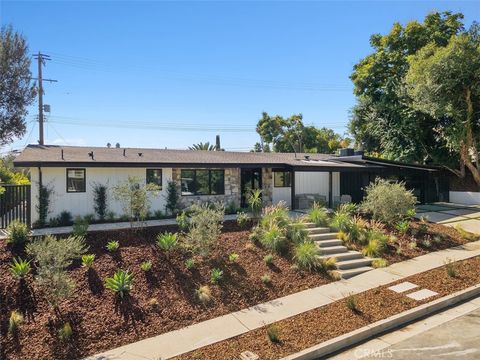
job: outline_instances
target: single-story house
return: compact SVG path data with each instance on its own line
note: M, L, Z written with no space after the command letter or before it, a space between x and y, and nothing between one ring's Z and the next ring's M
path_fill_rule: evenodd
M161 187L159 194L151 197L151 209L165 211L167 182L174 181L177 185L181 205L186 206L197 201L222 201L227 205L231 203L238 207L245 206L245 196L251 188L261 188L264 204L277 203L283 199L291 209L305 207L313 200L323 200L329 207L344 199L360 202L363 197L363 188L378 176L404 181L416 194L420 202L448 201L448 181L439 168L407 164L367 157L350 149L343 150L340 156L321 154L268 153L127 148L88 147L41 145L30 145L13 161L16 167L30 168L31 178L31 220L33 224L38 219L37 208L39 184L50 187L53 191L50 206L51 218L66 210L75 216L94 213L93 183L107 184L109 191L118 183L127 180L129 176L135 176L145 183L152 182ZM109 210L122 215L121 205L113 200L110 192L108 199Z

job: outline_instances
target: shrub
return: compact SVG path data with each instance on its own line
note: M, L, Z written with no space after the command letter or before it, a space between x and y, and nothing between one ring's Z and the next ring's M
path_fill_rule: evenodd
M39 185L39 192L37 196L37 201L36 210L38 214L38 219L35 225L37 227L45 227L46 225L48 216L50 212L50 206L51 196L54 190L49 187L44 185Z
M11 272L15 278L20 280L24 278L30 271L31 270L30 261L25 261L18 257L19 258L13 258L12 263L10 266L10 270Z
M346 305L348 309L349 309L353 312L358 313L359 311L356 299L354 295L349 295L345 300Z
M158 247L164 251L167 255L176 248L178 244L177 235L173 233L162 233L157 236L157 243Z
M93 264L95 259L95 255L93 254L85 254L87 255L83 255L81 259L82 261L82 266L88 269L90 269L91 268Z
M71 236L64 238L58 238L48 235L27 245L26 252L33 257L37 266L37 272L36 281L43 292L47 300L55 310L57 309L60 301L71 296L75 286L74 282L70 279L66 270L72 263L74 259L80 258L88 250L83 237Z
M187 245L193 252L205 257L217 242L219 236L221 232L222 224L224 217L224 207L222 203L216 203L211 205L207 204L195 204L190 207L191 214L189 222L189 229L186 235L186 241Z
M416 250L417 248L417 242L415 241L411 241L409 244L409 248L413 250Z
M349 226L352 220L352 219L351 215L345 212L338 210L334 212L330 225L334 230L347 232Z
M451 259L447 259L445 263L446 269L446 271L449 277L455 278L457 275L457 270L456 263Z
M230 201L225 209L225 213L228 214L236 214L237 210L237 207L234 201Z
M12 311L9 318L8 327L8 333L12 334L16 334L18 331L20 326L24 319L22 314L20 312L13 310L15 311Z
M112 240L107 243L106 248L109 252L116 252L119 248L119 242L115 240Z
M213 284L217 284L218 283L222 280L223 276L223 271L218 268L213 268L211 272L211 276L210 279Z
M151 310L157 311L159 308L159 302L157 298L150 298L148 301L148 305L153 309Z
M111 290L123 299L126 294L130 292L133 286L133 274L126 271L121 270L117 270L112 277L107 277L105 280L105 287Z
M265 284L270 284L271 282L271 278L269 274L263 274L261 277L261 281Z
M77 236L81 236L85 237L86 236L88 232L89 223L86 218L77 217L76 218L73 225L73 235Z
M335 268L336 266L337 259L334 257L328 257L326 258L319 258L317 266L319 270L326 272Z
M288 207L284 201L280 201L278 204L269 206L263 209L262 217L260 221L260 226L263 228L269 228L273 223L277 225L282 229L287 228L290 224L290 220Z
M379 257L385 252L386 246L389 237L377 230L369 230L367 233L367 243L362 250L363 254L369 257Z
M171 214L175 214L178 210L179 206L179 195L177 185L174 181L168 181L167 186L166 205L165 207L167 211Z
M273 264L273 258L274 260L273 254L267 254L263 259L266 264L269 265Z
M263 203L262 200L262 190L258 189L251 189L251 191L247 194L246 199L248 205L252 213L254 218L259 218L261 213Z
M275 222L272 222L268 228L263 231L260 239L260 243L266 248L277 252L281 252L286 248L287 243L285 235L285 231L280 228Z
M205 304L211 301L212 299L212 297L211 292L209 287L205 285L198 288L195 292L198 299L202 304Z
M279 343L280 341L280 332L279 328L275 325L271 325L267 327L267 335L270 341L274 343Z
M388 266L388 262L387 260L382 258L377 258L379 259L374 259L372 262L372 266L375 268L381 268L386 267Z
M151 261L146 261L141 263L140 267L142 271L147 272L151 271L153 265Z
M189 223L188 218L185 212L186 211L183 211L176 216L176 221L180 230L182 231L186 231L188 229Z
M423 246L425 248L430 248L432 244L431 245L431 240L428 239L430 238L425 238L427 239L423 239L421 242L421 246Z
M195 268L196 264L195 265L195 260L192 258L190 258L185 261L185 265L188 270L191 270Z
M308 236L308 232L306 229L305 225L302 223L292 223L288 226L287 233L287 238L294 243L297 244L307 241L309 237Z
M403 220L401 221L396 223L394 228L402 234L406 234L410 228L410 221L408 220Z
M232 253L230 254L229 255L229 262L234 263L236 263L238 261L239 257L240 256L236 253Z
M414 207L417 201L416 197L413 195L412 191L407 190L404 183L400 182L392 182L378 178L365 189L366 195L360 207L366 212L371 214L373 218L381 221L387 224L394 224L405 219L410 212Z
M73 220L72 214L68 211L65 210L61 212L57 219L58 225L61 226L68 226L72 224Z
M320 205L319 203L315 202L312 208L308 211L307 215L307 219L311 222L315 223L315 225L319 227L326 226L328 225L329 219L328 213L326 208Z
M247 213L240 211L238 212L237 213L237 223L239 226L243 228L246 227L250 220L250 219Z
M135 221L141 226L150 209L150 205L149 194L156 196L158 195L159 189L158 185L151 183L145 184L138 178L129 176L128 180L118 184L113 187L113 197L122 204L123 212L128 218L132 227Z
M312 242L304 242L296 245L294 252L294 259L299 268L304 269L312 270L318 266L319 250L316 244Z
M72 328L69 322L67 322L59 329L58 333L59 339L64 342L68 341L71 337L73 333Z
M27 225L19 221L16 220L11 222L8 226L6 230L7 235L6 242L11 244L15 246L22 246L28 241L29 237L29 230Z
M106 217L108 209L107 208L107 191L108 189L106 185L97 183L93 183L94 206L94 210L99 220L104 221Z

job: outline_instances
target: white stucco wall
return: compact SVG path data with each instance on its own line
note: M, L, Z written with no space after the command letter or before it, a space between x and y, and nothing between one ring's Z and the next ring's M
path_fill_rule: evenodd
M295 172L295 194L317 194L324 195L328 202L329 188L329 172ZM291 206L291 188L289 187L285 188L273 187L273 203L275 204L282 200L286 202L289 207ZM332 172L332 196L340 196L340 174L337 172Z
M113 186L120 182L127 180L129 176L135 176L146 182L146 168L86 168L86 192L80 193L66 193L66 168L42 168L42 183L54 190L51 197L49 218L57 216L64 210L68 211L74 216L83 216L89 214L94 214L93 185L95 182L107 185L108 189L108 211L114 211L117 217L123 214L122 208L120 203L115 201L112 196L112 190ZM172 176L172 168L162 168L162 189L157 196L151 196L151 211L160 210L165 212L167 182L171 180ZM38 201L38 189L39 175L38 168L30 168L32 184L31 192L32 204L31 208L32 214L32 223L38 220L36 208Z
M450 191L449 194L449 201L452 203L470 205L480 205L480 192L468 192Z

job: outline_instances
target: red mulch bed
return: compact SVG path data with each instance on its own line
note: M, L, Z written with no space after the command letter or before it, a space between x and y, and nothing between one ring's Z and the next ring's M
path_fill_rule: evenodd
M184 360L215 359L235 359L241 352L249 350L259 355L261 359L278 359L354 330L376 321L381 320L430 301L436 298L461 290L479 283L480 258L478 257L456 263L457 276L453 278L447 275L445 267L438 268L406 278L400 281L373 289L354 296L359 310L355 313L346 306L345 300L340 300L330 304L275 323L280 332L280 343L272 343L267 336L266 327L260 328L242 335L191 352L175 358ZM391 285L405 281L410 281L420 286L438 292L437 296L421 301L416 301L387 289Z
M187 270L184 263L190 255L179 250L168 258L154 245L154 240L159 231L175 231L177 227L149 228L140 233L129 230L93 233L88 235L89 252L97 255L90 273L76 261L69 272L76 285L74 296L63 303L60 308L62 320L71 322L74 334L68 343L62 343L57 336L61 323L44 299L33 280L33 273L28 276L26 287L21 288L8 269L14 255L26 258L24 253L0 242L0 359L75 359L180 328L253 305L327 283L331 280L324 274L299 271L292 267L291 255L275 256L273 265L267 266L262 259L269 252L250 244L248 237L249 231L239 229L235 223L227 223L214 251L192 271ZM112 275L119 268L132 271L135 275L134 287L129 301L121 305L117 304L113 293L103 286L105 277ZM7 334L8 319L12 310L20 310L24 315L25 321L21 324L18 340ZM215 300L205 307L196 300L195 291L199 286L208 284ZM219 286L210 284L210 270L219 266L224 272L224 279ZM113 239L120 241L120 251L114 255L105 250L106 242ZM147 260L153 261L152 275L146 275L140 268L140 264ZM238 264L228 263L228 254L233 252L239 254ZM265 285L260 278L266 272L272 277L271 285ZM158 310L153 309L148 303L154 297L159 303Z

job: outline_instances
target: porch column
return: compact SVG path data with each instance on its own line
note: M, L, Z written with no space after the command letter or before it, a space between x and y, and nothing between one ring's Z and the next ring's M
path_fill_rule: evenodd
M292 170L290 172L291 182L290 180L291 190L291 210L295 210L295 172L296 171Z
M332 194L332 173L333 172L329 171L329 187L328 200L329 208L331 208L333 207Z

